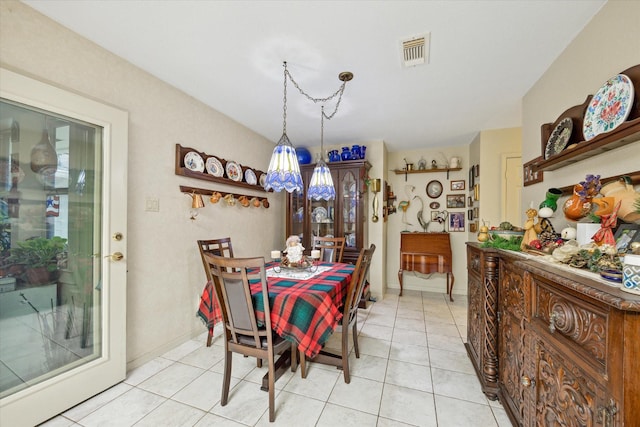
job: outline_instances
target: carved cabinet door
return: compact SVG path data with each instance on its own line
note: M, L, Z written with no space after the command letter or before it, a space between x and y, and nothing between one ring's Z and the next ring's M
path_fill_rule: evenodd
M499 379L500 388L503 404L508 407L507 412L515 418L514 425L523 425L526 418L526 404L531 401L527 388L531 385L530 378L525 376L524 365L526 358L528 333L525 329L525 317L526 297L525 282L521 274L513 268L510 262L500 262L500 284L498 308L500 315L500 321L498 345L498 358L500 362Z
M555 350L553 346L544 340L537 339L534 345L535 361L535 415L528 425L535 426L600 426L611 427L621 425L617 412L618 405L608 394L601 381L594 380L592 376L582 369L570 358Z

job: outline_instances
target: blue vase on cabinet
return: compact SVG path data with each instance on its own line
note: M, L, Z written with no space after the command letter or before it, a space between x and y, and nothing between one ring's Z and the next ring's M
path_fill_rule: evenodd
M359 145L353 145L351 149L351 159L354 160L359 160L361 157L361 150Z
M341 156L342 161L344 161L351 160L352 156L350 147L342 147L342 151Z

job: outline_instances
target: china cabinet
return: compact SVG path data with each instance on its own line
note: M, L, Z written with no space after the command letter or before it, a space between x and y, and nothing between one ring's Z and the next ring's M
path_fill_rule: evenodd
M305 189L303 193L295 192L290 194L287 201L287 221L286 228L287 236L294 235L300 236L306 254L310 253L313 236L345 237L345 249L342 262L355 263L360 251L367 240L366 236L367 202L367 187L364 181L371 164L364 160L353 160L349 161L334 162L328 163L336 191L336 200L307 200L306 195L306 190L313 172L315 164L301 165L300 167Z
M640 406L640 383L636 380L640 366L640 341L637 334L640 329L640 297L626 293L594 275L577 273L566 267L556 267L529 255L481 247L475 243L468 243L468 260L469 296L467 349L484 391L489 398L499 398L514 425L525 426L563 425L620 426L637 426L637 410Z

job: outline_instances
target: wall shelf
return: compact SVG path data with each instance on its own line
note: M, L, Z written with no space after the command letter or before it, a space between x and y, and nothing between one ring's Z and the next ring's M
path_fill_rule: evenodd
M584 141L582 131L585 112L592 98L590 94L583 103L572 107L563 112L554 123L546 123L541 126L541 147L542 157L540 161L536 161L532 166L534 171L553 171L588 158L598 155L610 150L640 141L640 103L637 98L640 93L636 88L636 100L630 108L628 119L613 130L596 136L588 141ZM551 134L560 121L569 117L573 123L573 131L568 144L571 148L567 148L558 154L545 159L544 158L547 143ZM620 73L629 77L635 88L640 87L640 65L636 65Z
M243 194L226 192L206 189L196 187L184 186L179 186L181 192L187 194L199 194L206 197L210 197L214 193L220 193L221 197L219 202L224 202L224 197L231 194L236 200L243 196L247 197L250 200L254 198L258 199L263 207L268 208L268 198L264 196L255 196ZM263 203L267 199L267 204L265 207Z
M212 157L216 157L221 163L224 169L226 166L227 160L216 156L213 156L189 147L184 147L179 144L176 144L175 167L175 174L179 175L217 183L250 189L258 191L267 192L259 183L259 178L264 172L260 170L242 165L241 166L243 174L243 181L235 181L231 179L223 177L216 177L206 172L201 172L193 171L185 167L184 162L184 158L187 153L191 151L197 152L203 159L206 163L207 158ZM247 169L252 169L254 172L258 180L258 184L254 185L247 183L244 179L244 174Z
M405 180L408 174L424 173L428 173L447 172L447 179L449 179L449 171L458 171L462 170L461 166L460 168L431 168L419 170L412 170L396 169L392 171L397 175L405 174Z
M635 142L640 141L640 117L623 123L614 130L605 134L601 134L588 141L582 141L577 144L575 148L566 149L559 154L541 161L535 165L536 171L552 171L611 150L615 148L621 147Z

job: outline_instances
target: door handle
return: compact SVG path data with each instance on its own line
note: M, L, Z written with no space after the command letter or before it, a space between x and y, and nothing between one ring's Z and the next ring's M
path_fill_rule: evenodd
M120 252L115 252L111 254L104 257L106 258L110 258L112 262L113 261L121 261L124 257L124 255Z

